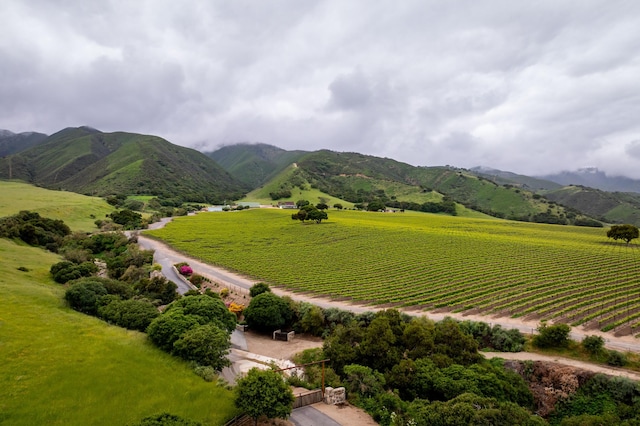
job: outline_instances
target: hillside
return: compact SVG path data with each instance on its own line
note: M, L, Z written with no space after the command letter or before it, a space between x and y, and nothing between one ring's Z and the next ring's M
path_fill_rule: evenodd
M594 217L610 223L628 223L640 225L640 194L634 193L609 192L579 185L571 185L555 190L545 192L546 198L566 206L572 207Z
M438 202L445 196L451 200L471 209L498 217L520 220L550 223L572 223L579 215L530 191L510 186L503 186L464 170L447 167L416 167L390 159L371 156L355 153L344 153L322 150L304 155L297 160L295 173L288 174L288 180L283 180L281 176L275 181L265 184L264 188L279 188L284 191L306 185L334 197L353 203L366 203L376 200L382 201L388 206L407 208L413 203Z
M214 160L238 180L252 188L256 188L269 181L269 180L308 152L302 151L287 151L271 145L263 144L238 144L223 147L213 152L204 153Z
M74 231L92 231L96 230L95 220L99 218L103 218L114 210L113 206L109 205L103 198L91 197L71 192L61 191L55 191L37 187L26 183L13 181L0 181L0 217L15 215L22 210L28 210L36 212L44 217L62 220Z
M48 136L44 134L35 132L25 132L17 134L7 130L0 130L0 157L14 154L26 150L43 142Z
M477 175L491 180L501 185L513 185L518 186L535 191L542 190L550 190L562 188L563 185L550 180L546 180L501 170L483 167L475 167L469 170Z
M226 199L236 199L241 197L246 188L211 159L198 151L174 145L160 137L121 132L105 133L86 127L68 128L48 137L43 143L14 155L0 159L0 177L6 179L19 179L51 189L61 189L91 195L103 196L114 194L141 194L199 202L221 202Z

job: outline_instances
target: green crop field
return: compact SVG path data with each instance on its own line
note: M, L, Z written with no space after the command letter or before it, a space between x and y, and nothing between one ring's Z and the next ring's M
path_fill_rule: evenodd
M194 216L177 218L164 229L146 232L152 236L162 239L178 249L201 259L295 291L305 291L377 305L458 311L553 320L605 330L636 332L640 327L640 276L638 272L640 249L637 244L627 244L608 240L604 229L539 224L415 213L378 213L347 211L329 211L329 220L320 224L304 224L290 219L291 211L261 209L230 213L205 213Z
M134 423L149 415L168 412L209 425L220 425L235 414L232 392L198 377L186 363L164 353L147 342L146 335L113 326L65 307L63 297L64 288L51 280L48 273L50 265L58 261L58 257L41 249L22 246L0 238L0 424L14 425L122 425ZM19 267L27 268L27 272L19 271Z
M61 191L55 191L37 187L26 183L15 181L0 181L0 217L9 216L17 213L22 210L29 210L37 212L42 216L62 220L73 230L96 231L95 220L104 218L106 214L110 213L115 209L100 198L84 196L76 193Z

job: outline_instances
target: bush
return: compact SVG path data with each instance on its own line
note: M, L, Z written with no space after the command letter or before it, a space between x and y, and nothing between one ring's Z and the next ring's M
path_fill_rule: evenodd
M101 283L93 281L81 282L83 281L72 284L71 286L65 293L65 299L73 309L82 312L92 315L96 315L99 301L103 296L107 295L107 290Z
M235 329L236 321L236 316L228 310L220 298L213 298L205 295L183 297L172 304L165 310L165 315L175 310L180 310L183 314L193 316L200 324L213 323L218 323L220 327L230 333Z
M213 324L206 324L194 327L184 332L180 338L176 340L173 346L173 352L184 359L197 362L198 364L210 366L217 371L231 364L227 358L230 342L230 335L224 330L219 328Z
M604 340L602 337L595 335L585 336L582 342L582 346L588 353L592 355L596 355L602 352L604 348Z
M150 340L160 348L167 352L172 352L174 347L174 343L188 330L197 326L200 324L195 316L185 314L182 309L174 309L161 315L152 321L146 331Z
M259 330L270 331L281 328L288 324L292 318L292 312L290 306L285 300L270 292L266 292L258 295L252 299L249 305L244 311L245 318L249 327Z
M626 365L627 363L627 359L625 355L617 351L611 350L608 352L607 363L608 365L621 367Z
M198 288L201 288L202 284L205 280L205 279L202 275L196 274L192 274L189 280L191 283L192 284Z
M567 324L560 324L549 326L543 322L538 328L537 330L539 334L535 335L533 339L533 344L538 347L543 348L559 348L568 346L569 342L569 336L571 329Z
M268 284L262 282L258 283L257 283L250 288L250 295L252 298L257 296L260 294L267 292L271 292L271 290Z
M202 426L201 423L182 418L176 415L171 414L167 413L163 413L154 415L143 418L139 423L131 425L134 426Z
M160 315L156 307L147 300L138 300L133 299L129 300L114 300L106 305L99 307L97 312L99 317L111 323L125 328L144 332L153 320Z
M83 277L88 277L97 272L98 268L93 262L84 262L80 264L76 264L68 261L62 261L51 266L50 271L55 281L59 283L65 283L69 281Z

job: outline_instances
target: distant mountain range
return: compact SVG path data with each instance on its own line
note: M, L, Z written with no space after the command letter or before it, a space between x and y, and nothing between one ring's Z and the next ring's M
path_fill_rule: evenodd
M122 132L106 133L87 127L65 129L51 136L34 133L15 133L0 130L0 179L19 179L45 187L101 196L116 194L143 194L179 200L215 203L241 199L264 202L297 201L302 193L314 198L311 203L331 199L362 205L376 200L395 208L425 209L441 202L454 202L467 208L496 217L537 222L596 225L596 221L640 224L640 199L639 182L628 178L612 178L594 169L543 177L533 177L479 166L470 170L452 167L417 167L390 159L359 154L328 151L288 151L267 144L241 144L226 146L205 154L173 144L159 137ZM611 192L597 188L606 184L618 190Z

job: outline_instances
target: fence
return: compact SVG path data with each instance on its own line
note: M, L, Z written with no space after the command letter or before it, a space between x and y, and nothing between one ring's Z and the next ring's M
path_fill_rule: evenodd
M315 390L302 393L295 395L295 400L293 405L293 409L299 408L305 406L324 401L323 400L322 390L319 389Z

